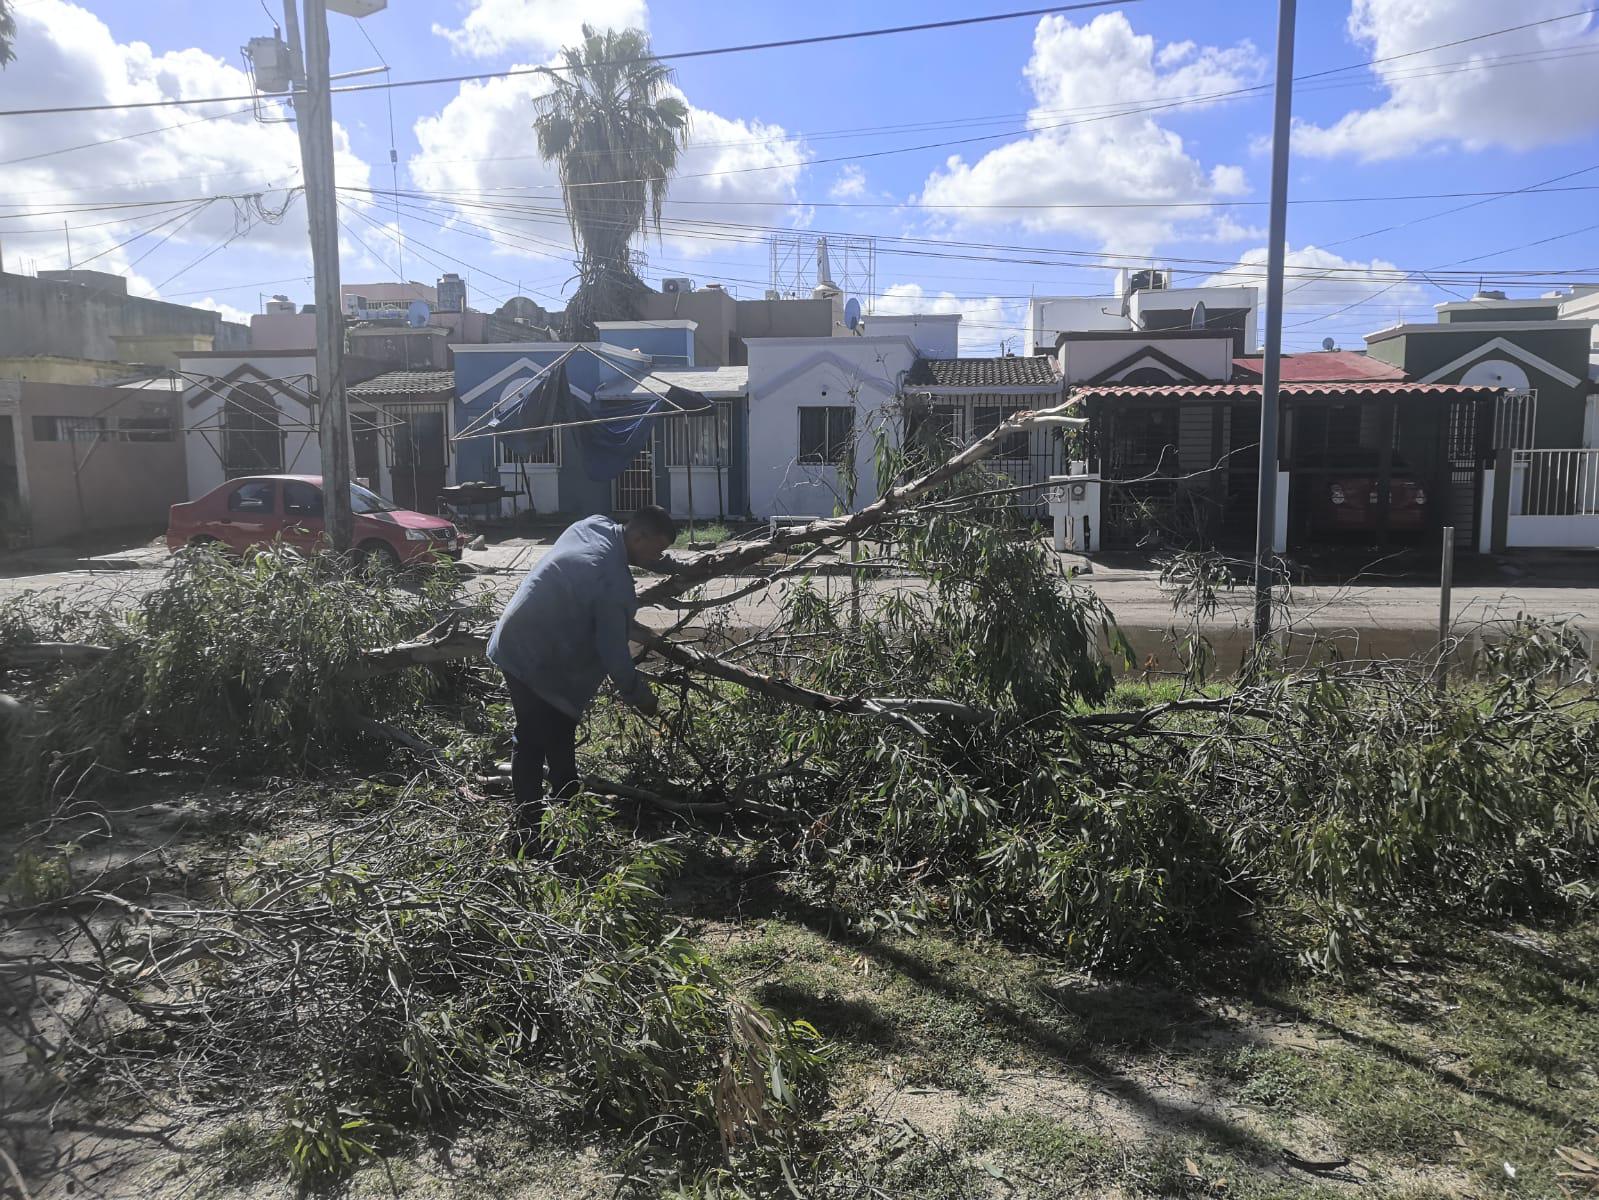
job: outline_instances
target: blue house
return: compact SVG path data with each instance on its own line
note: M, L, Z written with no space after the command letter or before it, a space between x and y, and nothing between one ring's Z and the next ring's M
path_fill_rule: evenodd
M645 504L660 503L676 515L703 518L742 516L749 512L747 445L748 367L697 368L694 359L695 321L600 322L598 342L582 343L535 342L455 346L456 401L453 415L456 482L495 482L506 489L503 513L528 512L576 517L598 513L627 513ZM615 479L595 481L586 472L579 430L569 425L533 438L531 448L514 453L490 423L564 355L569 387L587 405L601 412L664 394L671 385L698 393L714 402L714 409L700 416L659 415L647 444Z

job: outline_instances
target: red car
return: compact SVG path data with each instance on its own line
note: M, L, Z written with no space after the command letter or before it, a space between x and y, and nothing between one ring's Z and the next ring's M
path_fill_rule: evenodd
M316 549L324 533L322 480L320 476L266 475L232 479L199 499L171 506L167 542L171 551L198 544L219 543L236 552L278 541L306 551ZM466 538L446 519L398 508L364 487L351 485L355 549L397 567L440 552L459 561Z
M1381 520L1378 489L1379 471L1375 455L1350 456L1335 466L1342 467L1315 484L1315 526L1322 530L1376 530ZM1423 527L1428 498L1424 488L1397 458L1392 462L1388 527L1397 531L1420 531Z

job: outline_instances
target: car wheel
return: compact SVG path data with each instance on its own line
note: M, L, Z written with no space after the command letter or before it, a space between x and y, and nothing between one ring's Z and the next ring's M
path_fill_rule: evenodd
M393 547L381 540L373 539L361 543L357 548L366 564L392 571L398 570L401 564L400 557Z

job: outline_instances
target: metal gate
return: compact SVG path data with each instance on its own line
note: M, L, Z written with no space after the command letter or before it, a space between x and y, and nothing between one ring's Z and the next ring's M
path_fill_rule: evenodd
M655 475L653 445L646 445L627 466L615 482L615 510L619 513L631 513L656 502Z
M1502 411L1494 402L1465 399L1450 400L1446 421L1444 459L1447 476L1447 520L1455 529L1455 546L1470 551L1478 547L1478 527L1482 510L1484 471L1492 452L1492 442Z
M437 513L440 503L440 494L447 481L449 445L448 426L449 408L447 404L409 404L388 406L385 413L392 424L386 439L388 445L391 498L401 507L425 513Z

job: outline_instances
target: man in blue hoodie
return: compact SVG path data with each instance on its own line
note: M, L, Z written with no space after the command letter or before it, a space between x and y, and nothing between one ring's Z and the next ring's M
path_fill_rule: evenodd
M536 837L544 808L543 777L547 768L552 795L571 795L578 783L575 755L576 727L606 675L624 700L648 717L656 712L656 700L646 681L636 673L629 646L629 628L638 607L629 566L653 567L676 538L675 524L665 509L651 505L636 511L624 526L600 515L572 524L525 577L499 619L486 653L506 678L516 718L512 759L512 778L518 812L514 841L524 847Z

